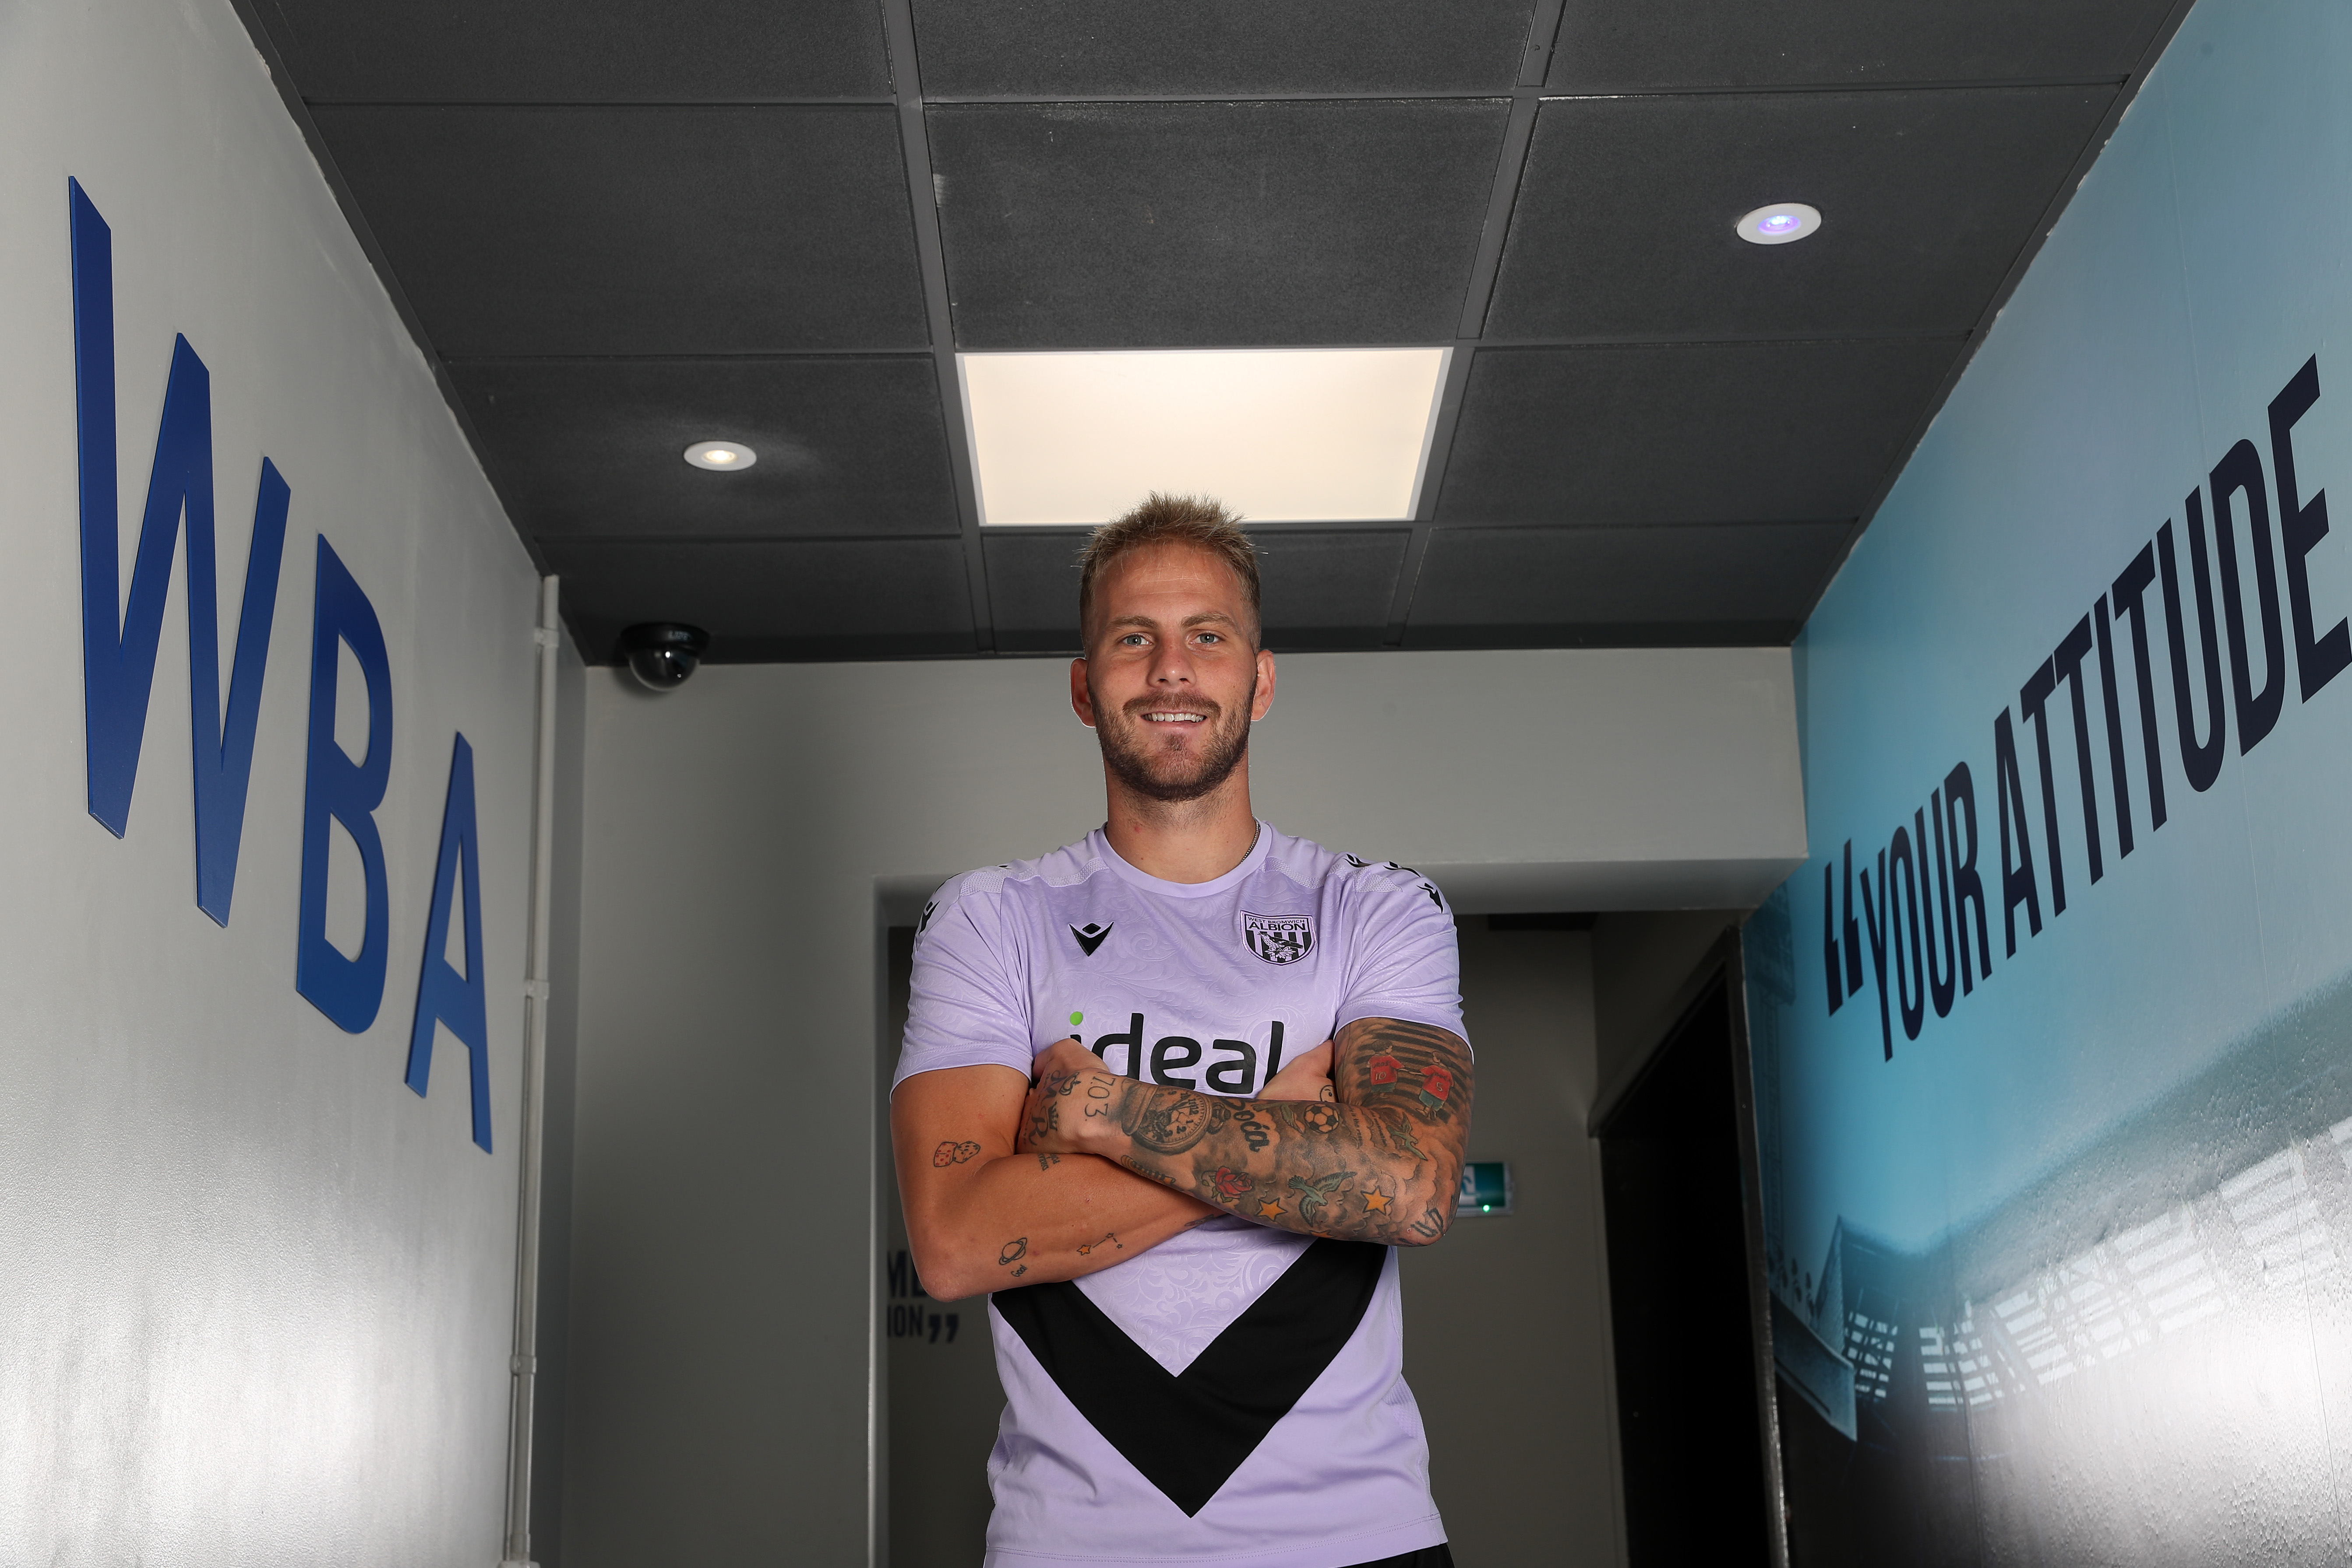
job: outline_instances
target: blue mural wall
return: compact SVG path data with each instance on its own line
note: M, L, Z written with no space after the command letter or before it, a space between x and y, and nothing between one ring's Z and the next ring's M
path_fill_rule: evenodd
M2341 1563L2352 1536L2352 8L2336 0L2202 0L2184 24L1797 645L1811 858L1748 928L1759 1133L1792 1551L1797 1563Z

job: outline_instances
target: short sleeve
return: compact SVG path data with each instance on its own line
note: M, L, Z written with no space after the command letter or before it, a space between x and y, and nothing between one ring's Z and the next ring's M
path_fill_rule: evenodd
M1026 998L1002 924L997 899L964 892L953 884L942 889L917 936L914 947L908 1023L891 1089L918 1073L981 1065L1004 1065L1027 1076L1034 1057Z
M1360 895L1362 902L1355 918L1349 975L1335 1019L1335 1028L1364 1017L1387 1017L1440 1027L1465 1038L1459 987L1458 949L1453 916L1431 885L1412 872L1387 871L1366 876Z

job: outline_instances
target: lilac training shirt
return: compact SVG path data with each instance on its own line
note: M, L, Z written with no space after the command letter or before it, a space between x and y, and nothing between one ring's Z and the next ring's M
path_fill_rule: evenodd
M991 1300L990 1324L1007 1404L992 1458L988 1568L1078 1563L1219 1564L1223 1568L1341 1568L1437 1544L1446 1538L1428 1489L1426 1444L1416 1405L1402 1377L1401 1306L1393 1249L1332 1242L1223 1216L1080 1281L1002 1292ZM1118 1072L1217 1095L1254 1096L1280 1064L1368 1016L1463 1030L1454 922L1435 887L1411 870L1337 854L1262 825L1255 847L1234 869L1207 884L1168 883L1123 862L1099 832L1036 860L970 872L943 886L928 910L915 946L910 1013L895 1084L923 1071L994 1063L1028 1074L1035 1051L1075 1032Z

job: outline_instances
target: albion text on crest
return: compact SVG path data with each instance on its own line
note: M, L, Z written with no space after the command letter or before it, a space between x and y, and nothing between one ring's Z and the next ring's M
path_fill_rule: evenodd
M1244 911L1243 918L1244 936L1251 951L1264 962L1280 966L1299 962L1309 955L1315 943L1312 916L1268 916Z

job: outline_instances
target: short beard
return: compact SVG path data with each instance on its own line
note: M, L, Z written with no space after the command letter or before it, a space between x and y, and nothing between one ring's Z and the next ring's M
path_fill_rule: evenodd
M1154 773L1155 754L1149 744L1148 723L1137 715L1166 703L1148 697L1129 705L1130 710L1097 728L1098 742L1107 767L1115 777L1138 795L1165 804L1184 804L1207 796L1224 784L1246 755L1251 727L1245 714L1227 730L1222 707L1208 713L1202 722L1211 727L1213 742L1195 770L1185 776L1171 778Z

